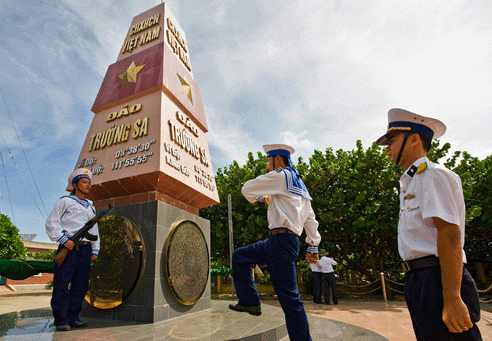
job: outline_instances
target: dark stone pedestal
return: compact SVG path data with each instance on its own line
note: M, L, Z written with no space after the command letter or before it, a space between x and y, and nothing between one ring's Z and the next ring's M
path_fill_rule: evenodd
M165 257L165 242L173 226L180 221L187 220L195 223L201 230L205 238L210 255L210 222L190 213L160 201L153 201L114 207L109 214L129 219L136 227L142 236L143 257L142 273L132 294L123 300L122 304L112 309L97 309L85 301L82 313L85 317L153 323L201 311L211 307L210 279L203 293L196 303L189 305L184 305L178 302L172 294L165 278L164 267L167 261ZM101 243L101 253L105 244ZM209 258L207 264L211 264Z

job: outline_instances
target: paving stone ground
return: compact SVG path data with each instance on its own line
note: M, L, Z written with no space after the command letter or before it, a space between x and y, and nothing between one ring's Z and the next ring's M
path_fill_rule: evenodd
M370 330L386 338L391 341L406 341L415 340L408 311L405 302L401 301L391 301L387 303L382 301L346 300L340 300L340 304L336 306L332 305L317 304L304 300L306 311L309 315L340 322L356 326ZM33 290L35 291L0 292L0 315L5 313L36 309L50 308L51 290ZM492 304L482 304L482 317L478 325L481 331L484 340L492 340ZM278 300L263 300L263 304L279 306ZM317 319L317 324L321 320Z

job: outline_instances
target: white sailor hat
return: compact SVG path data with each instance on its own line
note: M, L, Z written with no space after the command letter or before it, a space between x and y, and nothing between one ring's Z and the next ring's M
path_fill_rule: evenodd
M81 168L74 170L70 175L68 179L68 185L66 189L67 191L72 192L74 188L73 185L75 182L83 178L87 178L88 179L92 182L92 175L91 171L85 168Z
M284 144L269 144L263 146L265 153L267 154L267 158L270 157L278 155L287 156L287 157L296 152L294 148Z
M385 135L382 136L375 142L379 145L387 145L388 143L387 138L388 134L394 131L405 131L414 132L422 135L432 141L432 139L441 137L446 132L446 126L439 120L423 116L398 108L393 108L388 111L388 129Z

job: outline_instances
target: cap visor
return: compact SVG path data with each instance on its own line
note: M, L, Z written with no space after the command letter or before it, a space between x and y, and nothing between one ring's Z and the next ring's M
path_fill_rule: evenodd
M384 135L380 137L380 138L376 140L376 144L377 144L381 146L383 146L388 145L387 134Z

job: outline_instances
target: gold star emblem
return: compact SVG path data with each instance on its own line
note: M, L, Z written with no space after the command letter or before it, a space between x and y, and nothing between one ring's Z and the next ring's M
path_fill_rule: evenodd
M187 96L192 104L193 104L192 90L191 87L187 81L186 78L181 77L178 73L177 75L181 84L181 93Z
M146 65L136 66L136 65L134 61L132 61L132 62L127 70L123 73L117 76L121 79L120 86L120 88L129 82L134 83L136 83L137 73Z

